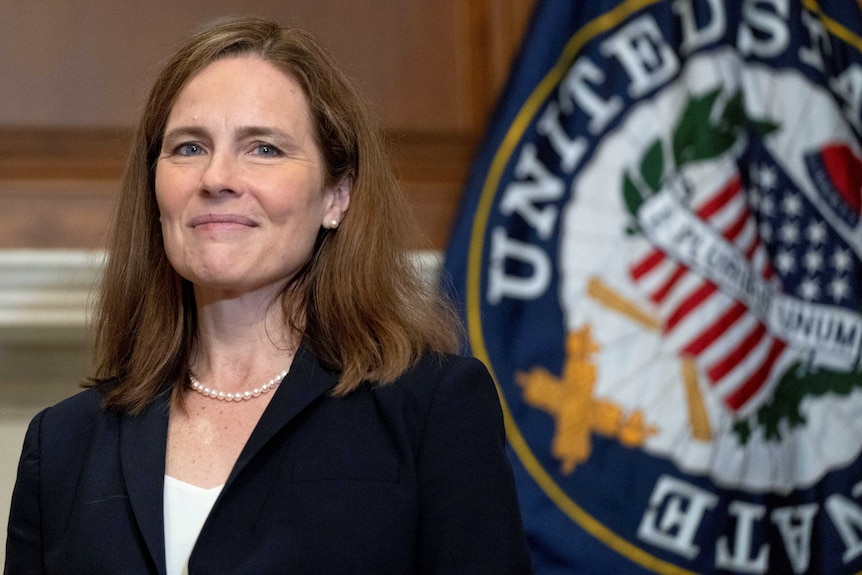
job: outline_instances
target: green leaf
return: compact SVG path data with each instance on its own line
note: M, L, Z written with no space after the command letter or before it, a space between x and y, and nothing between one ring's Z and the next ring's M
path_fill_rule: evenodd
M649 186L652 191L657 192L660 188L664 172L664 151L660 140L656 140L648 149L642 159L640 166L640 173L645 183Z
M733 426L733 430L737 436L740 444L745 445L747 444L751 436L752 432L750 424L747 420L740 420L735 422Z
M741 91L737 91L732 98L729 99L724 111L722 120L727 130L742 130L743 128L755 131L762 136L768 135L779 128L779 125L768 120L759 120L748 117L745 109L743 96Z
M784 374L777 385L770 401L759 408L756 415L757 423L763 427L767 440L777 441L781 439L781 428L793 429L807 422L801 412L802 401L807 397L824 395L847 396L857 388L862 387L862 372L836 372L828 370L822 370L815 372L806 372L798 362Z
M708 136L711 129L709 122L710 113L721 90L717 89L703 95L694 97L688 101L672 136L672 147L677 168L681 166L692 158L699 156L690 149L695 143Z
M623 185L623 199L630 214L635 218L637 217L637 213L644 201L644 199L637 187L631 179L630 175L625 173Z
M764 120L751 120L751 124L753 128L756 132L762 136L765 136L777 130L780 126L776 123Z
M726 103L719 124L724 131L736 131L744 129L747 123L747 119L742 92L738 90Z

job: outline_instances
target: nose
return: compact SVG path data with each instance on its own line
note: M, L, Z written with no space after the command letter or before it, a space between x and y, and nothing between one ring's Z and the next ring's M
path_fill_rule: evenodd
M201 175L200 191L205 194L213 196L220 196L228 194L239 194L239 185L240 169L236 160L229 153L213 152L209 157L208 161Z

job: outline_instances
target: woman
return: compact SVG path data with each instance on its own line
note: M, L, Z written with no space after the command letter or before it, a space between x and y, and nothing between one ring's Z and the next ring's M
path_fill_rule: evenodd
M28 429L13 497L7 546L6 573L179 573L282 574L528 573L530 569L511 473L505 455L501 413L492 380L478 361L448 355L458 345L453 314L416 279L403 245L408 217L366 106L353 85L308 34L258 19L229 20L196 34L170 57L152 90L131 151L99 300L96 347L98 371L89 389L39 414Z

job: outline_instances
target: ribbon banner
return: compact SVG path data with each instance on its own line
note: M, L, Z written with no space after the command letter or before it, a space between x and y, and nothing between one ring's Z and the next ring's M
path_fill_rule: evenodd
M637 214L639 223L651 243L680 263L733 297L735 301L741 302L781 340L794 343L797 347L808 351L812 364L809 369L826 366L847 371L857 365L862 344L862 315L836 305L824 305L780 292L781 282L768 282L748 260L744 253L717 231L684 207L680 200L668 190L663 190L646 201Z
M469 351L488 364L500 393L524 517L537 573L812 574L862 573L862 97L862 17L858 4L845 0L601 0L586 2L539 0L518 59L475 162L446 257L447 282L465 311Z

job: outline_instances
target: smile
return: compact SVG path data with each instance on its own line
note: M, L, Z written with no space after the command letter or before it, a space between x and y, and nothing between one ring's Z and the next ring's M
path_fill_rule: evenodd
M241 225L251 227L257 227L257 223L249 218L244 216L232 214L207 214L207 215L195 217L189 222L188 227L195 228L202 226L216 224L230 224Z

